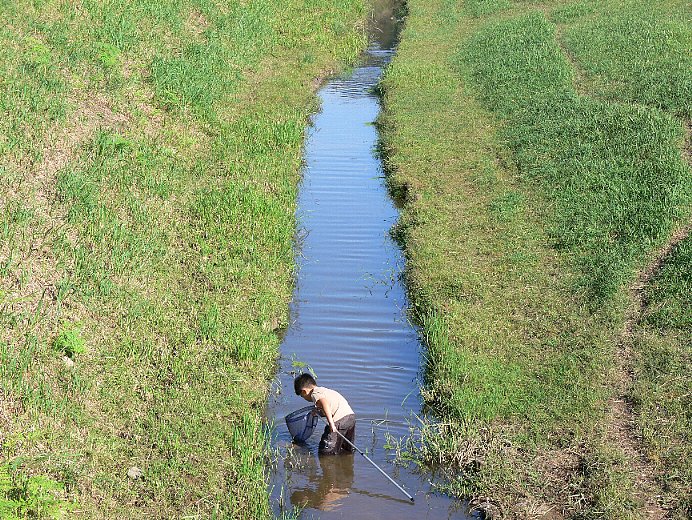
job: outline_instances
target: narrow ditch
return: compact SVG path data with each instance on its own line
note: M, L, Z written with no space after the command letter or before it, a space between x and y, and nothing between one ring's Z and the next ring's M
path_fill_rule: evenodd
M397 439L408 437L416 425L422 402L419 392L422 346L417 330L407 319L407 297L401 278L405 258L390 234L399 214L387 190L382 164L376 152L379 137L375 123L381 108L376 89L382 73L393 56L398 35L398 2L392 0L375 2L376 9L369 30L371 45L351 73L332 79L320 89L321 111L313 117L305 145L303 176L299 193L297 215L300 239L295 252L299 270L290 311L291 320L282 343L279 372L272 388L267 414L268 422L273 422L272 439L275 461L270 480L271 505L277 518L300 507L302 518L452 519L469 517L467 504L435 491L435 476L402 463L406 455ZM357 414L356 444L416 498L413 504L360 455L318 456L317 451L322 424L305 445L293 444L284 423L285 415L307 404L292 392L295 374L310 370L317 376L318 384L340 391L347 399Z

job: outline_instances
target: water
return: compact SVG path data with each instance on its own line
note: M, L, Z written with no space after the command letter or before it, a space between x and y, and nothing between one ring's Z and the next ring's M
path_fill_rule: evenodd
M427 474L393 464L394 451L385 449L389 436L400 438L409 434L409 425L422 406L418 390L421 346L417 331L406 318L407 298L400 277L405 262L389 233L399 214L387 191L381 163L374 152L379 138L374 123L380 111L379 99L373 91L385 66L393 56L396 30L390 1L389 8L377 9L370 47L357 68L349 75L332 80L320 90L322 112L314 116L305 147L305 164L298 202L299 237L298 258L299 272L291 310L291 321L281 348L281 365L267 415L275 421L274 444L280 454L271 480L273 505L276 515L295 506L304 507L301 518L342 519L439 519L466 518L467 505L433 491ZM340 391L347 399L357 415L356 444L417 499L414 505L359 454L318 458L317 451L322 423L305 446L293 445L283 420L285 415L307 404L293 392L293 376L303 370L295 362L307 363L318 377L318 384Z

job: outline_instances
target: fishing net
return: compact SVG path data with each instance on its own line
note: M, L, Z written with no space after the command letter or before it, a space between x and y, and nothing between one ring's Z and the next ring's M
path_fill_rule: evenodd
M285 419L289 432L295 442L305 442L312 434L318 422L318 417L310 413L315 410L315 406L308 406L293 412L286 416Z

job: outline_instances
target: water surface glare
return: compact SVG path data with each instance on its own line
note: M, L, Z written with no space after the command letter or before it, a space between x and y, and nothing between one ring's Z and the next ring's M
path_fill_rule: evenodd
M374 123L380 111L379 99L373 91L394 51L394 23L385 11L368 51L352 74L329 81L320 91L321 112L314 116L305 144L305 163L298 201L298 218L301 238L297 253L299 272L290 311L291 321L281 347L281 365L269 404L268 418L275 422L273 443L280 453L271 481L273 506L276 515L295 506L304 507L301 518L342 519L441 519L466 518L467 505L432 491L430 475L393 464L394 452L385 448L389 437L400 438L409 434L408 425L422 406L418 386L421 349L418 333L406 318L407 299L400 277L404 263L403 255L389 234L399 215L387 192L381 163L375 152L378 136ZM359 454L318 458L317 449L323 427L322 423L306 445L293 445L283 419L285 415L307 404L293 393L294 359L308 364L318 377L318 384L338 390L348 399L357 416L356 444L417 499L414 505Z

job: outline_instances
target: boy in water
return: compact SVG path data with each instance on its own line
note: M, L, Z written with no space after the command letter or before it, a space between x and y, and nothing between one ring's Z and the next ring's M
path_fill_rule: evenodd
M320 414L324 416L328 422L320 441L318 453L328 455L344 452L352 452L353 448L338 435L337 430L352 443L355 437L355 427L356 419L355 414L346 400L339 392L323 387L317 386L315 379L309 374L302 374L294 379L294 389L296 394L315 404Z

